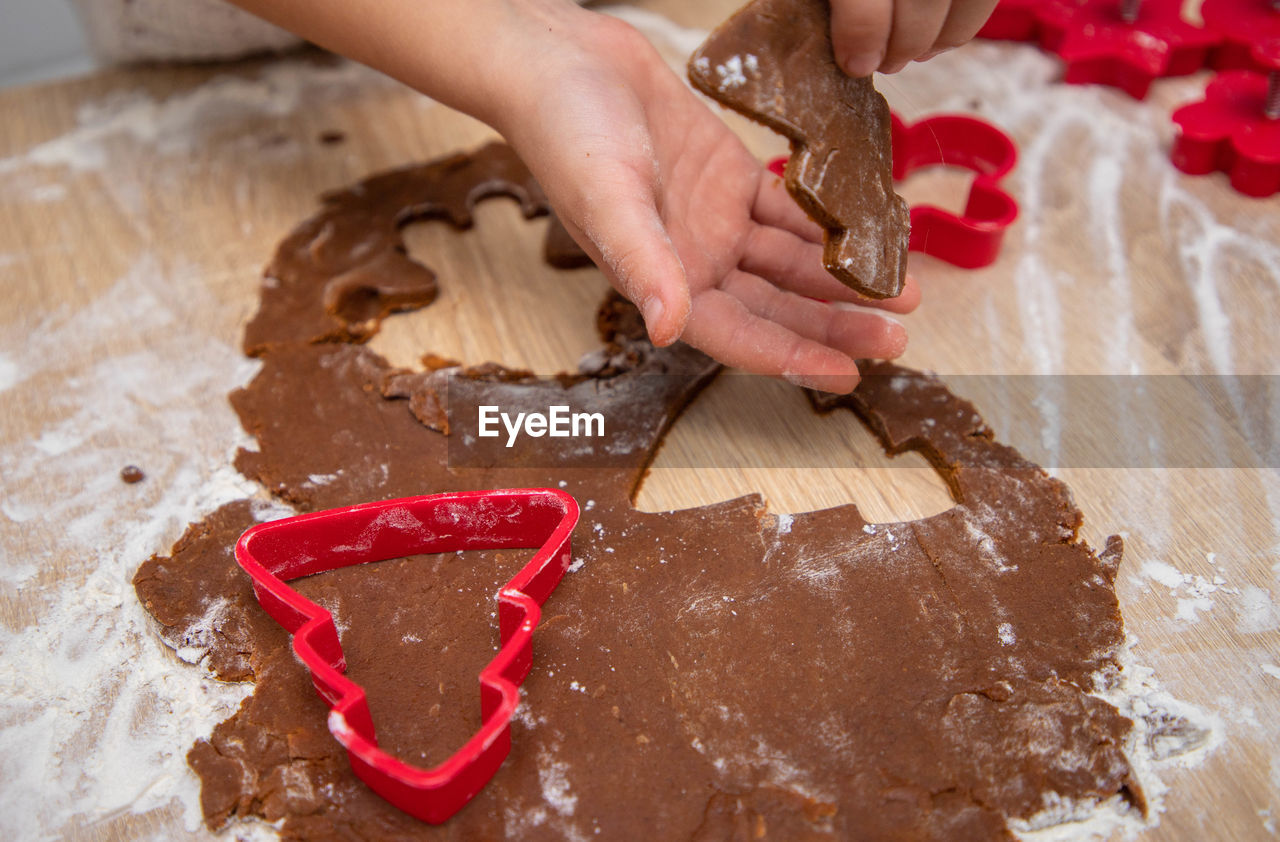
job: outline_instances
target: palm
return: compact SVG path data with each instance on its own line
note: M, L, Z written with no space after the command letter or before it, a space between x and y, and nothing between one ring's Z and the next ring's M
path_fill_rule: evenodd
M900 299L868 303L828 275L821 267L821 230L789 199L779 180L767 172L720 119L677 79L651 48L630 41L624 45L596 43L555 76L556 98L540 110L539 121L556 129L553 138L520 131L516 144L548 191L563 220L620 291L640 307L653 340L664 345L678 337L726 363L759 373L785 376L811 386L844 392L857 382L855 358L898 356L906 341L901 326L870 311L825 302L850 301L907 313L919 299L914 284Z

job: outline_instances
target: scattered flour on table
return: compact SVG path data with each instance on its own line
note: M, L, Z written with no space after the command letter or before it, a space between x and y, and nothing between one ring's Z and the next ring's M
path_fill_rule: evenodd
M105 822L124 812L146 812L182 798L189 828L197 825L196 781L184 764L186 747L232 711L248 689L209 680L179 662L154 636L128 582L140 561L169 547L185 525L218 505L254 492L225 465L242 436L223 396L251 375L254 367L226 342L171 328L177 322L200 325L200 283L165 277L144 260L95 306L59 311L28 331L0 335L0 394L13 405L52 406L58 420L30 436L0 441L0 468L7 478L0 523L6 546L26 547L21 557L0 560L0 597L31 609L0 631L0 781L0 829L7 838L55 837L74 822ZM1033 136L1012 179L1023 206L1022 235L1028 245L1014 293L1026 347L1033 349L1032 371L1051 374L1068 370L1060 313L1077 279L1052 269L1037 248L1051 237L1042 209L1062 138L1078 136L1093 161L1084 190L1114 301L1133 301L1127 257L1114 246L1126 176L1156 186L1162 230L1181 244L1176 257L1188 272L1210 368L1229 374L1236 347L1219 282L1232 256L1247 252L1280 275L1280 245L1262 232L1239 231L1216 221L1166 162L1164 114L1093 89L1055 85L1056 63L1032 49L980 44L912 71L938 74L935 89L956 92L931 110L966 110L970 97L981 97L996 123ZM228 75L160 101L139 92L83 105L75 129L0 162L0 176L16 182L33 166L108 171L118 144L137 144L179 159L236 114L285 115L315 97L391 83L353 62L320 65L292 58L273 64L251 79ZM1222 738L1218 722L1160 692L1148 672L1131 665L1107 697L1138 723L1130 755L1158 814L1163 791L1157 772L1197 762ZM1169 589L1178 601L1174 620L1190 624L1212 609L1218 594L1238 596L1237 631L1274 630L1278 617L1269 590L1250 586L1238 591L1210 577L1189 576L1162 562L1147 562L1140 575ZM1078 805L1048 805L1045 816L1069 823L1037 830L1029 822L1025 836L1036 840L1131 834L1135 817L1118 802L1094 811L1080 823ZM674 67L707 35L636 8L608 8L652 38ZM1109 372L1132 373L1137 335L1131 306L1098 308ZM550 765L543 783L553 807L573 809L564 769ZM153 328L159 341L119 356L106 337L144 335ZM127 462L141 463L149 477L136 487L120 484L117 471ZM1280 483L1264 477L1263 488L1272 515L1280 520ZM44 484L77 490L51 505L33 491ZM56 579L44 566L52 558L71 560L64 578ZM1159 725L1181 718L1192 727L1169 735ZM1061 435L1044 406L1046 442ZM38 182L30 193L56 200L57 190ZM119 319L122 301L139 302L127 323ZM1280 680L1280 666L1269 662L1258 667L1270 679ZM1157 523L1154 545L1167 538L1168 523ZM1271 780L1280 789L1280 762L1271 761ZM270 833L270 827L254 824L235 832ZM52 394L41 390L48 381L67 384ZM198 639L184 656L199 659ZM1147 149L1134 168L1133 152Z
M211 135L223 130L229 122L246 117L291 115L301 107L377 86L387 87L398 84L362 65L344 60L322 63L295 56L270 63L253 76L224 74L182 93L159 100L141 91L124 92L85 102L78 110L76 127L14 156L0 159L0 175L31 166L66 167L79 171L108 169L115 159L113 152L120 144L141 145L160 156L186 156L198 151Z
M1093 694L1110 703L1135 723L1124 749L1134 775L1141 786L1150 806L1147 820L1119 795L1102 802L1073 803L1058 799L1047 799L1044 810L1030 819L1010 822L1012 829L1024 842L1077 842L1081 840L1133 839L1159 822L1168 788L1161 777L1172 771L1197 766L1223 743L1225 729L1221 718L1173 697L1159 686L1152 670L1136 662L1133 651L1136 641L1131 635L1117 654L1122 669L1118 676L1097 676L1099 686Z
M1239 360L1280 374L1274 361L1236 339L1236 326L1260 313L1231 282L1242 265L1251 265L1280 284L1280 227L1274 214L1256 213L1223 220L1199 196L1208 188L1230 192L1222 177L1192 178L1175 171L1168 159L1171 125L1164 105L1136 102L1103 87L1061 84L1059 61L1026 46L978 42L886 80L887 94L908 120L937 112L978 110L1020 141L1019 163L1006 182L1021 204L1021 218L1008 237L1019 262L1013 275L1014 324L993 324L993 335L1018 338L992 344L991 371L1034 374L1095 373L1116 375L1168 373L1171 365L1185 373L1233 375L1241 372ZM1151 289L1137 286L1141 265L1159 253L1157 271L1179 281L1169 293L1187 297L1196 319L1179 340L1175 362L1158 358L1140 320ZM1062 267L1054 256L1062 251L1062 237L1055 224L1065 204L1081 223L1081 268ZM1058 398L1051 380L1036 407L1043 415L1042 447L1055 456L1062 432L1053 413ZM1204 74L1188 79L1160 80L1157 85L1185 100L1198 98L1205 82ZM1065 150L1074 149L1089 163L1082 173L1066 172L1061 161ZM1231 396L1237 415L1251 422L1241 395ZM1271 515L1280 521L1280 499L1267 492ZM1007 438L1007 421L992 417L997 436ZM1105 306L1081 306L1083 292L1093 300L1105 301ZM1091 348L1076 339L1093 339Z
M1263 634L1280 628L1280 609L1274 601L1271 590L1254 585L1236 587L1231 585L1214 560L1214 553L1209 553L1210 563L1215 565L1212 575L1184 573L1168 563L1156 560L1146 561L1138 573L1145 580L1168 590L1168 595L1176 600L1172 617L1176 628L1184 628L1200 621L1203 615L1213 610L1221 598L1226 597L1235 614L1235 632L1242 635Z
M1211 577L1195 574L1183 573L1168 563L1156 560L1150 560L1144 563L1140 571L1142 576L1168 589L1169 595L1178 599L1174 620L1186 623L1196 623L1200 618L1200 612L1208 612L1215 607L1215 594L1221 592L1227 594L1240 594L1240 589L1228 586L1224 577L1216 574Z
M1237 616L1236 631L1241 634L1258 634L1273 631L1280 627L1280 609L1273 600L1271 591L1257 586L1249 585L1240 590L1240 602Z
M10 368L4 398L10 410L0 442L0 470L6 478L0 533L11 554L0 561L0 597L12 607L0 636L0 795L0 836L7 839L59 838L75 826L109 822L120 816L180 805L188 831L200 827L196 780L184 763L187 747L232 712L250 688L216 681L185 665L161 643L130 585L137 566L151 554L166 551L187 525L224 502L253 495L256 489L228 467L233 447L246 442L224 395L247 380L257 368L229 344L198 329L215 303L198 278L162 274L154 261L144 258L96 300L56 310L42 322L0 334L0 356ZM136 486L122 483L118 471L129 462L142 465L148 477ZM36 417L47 419L44 428L22 428ZM198 639L184 657L198 660ZM263 518L281 514L263 505Z
M568 769L567 763L553 756L548 751L544 750L539 754L538 773L544 799L556 812L564 816L573 816L577 803L577 796L573 794L567 777Z
M24 375L20 366L16 361L7 355L0 354L0 394L12 388L24 379Z

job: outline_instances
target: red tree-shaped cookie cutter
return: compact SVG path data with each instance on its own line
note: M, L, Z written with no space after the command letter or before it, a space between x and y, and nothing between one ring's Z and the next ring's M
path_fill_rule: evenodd
M1219 40L1216 34L1186 22L1181 16L1182 0L1003 0L979 34L984 37L1038 42L1042 48L1058 54L1065 63L1064 81L1074 84L1101 84L1117 87L1137 99L1144 99L1154 78L1191 74L1203 66Z
M962 216L932 205L917 205L910 209L911 232L909 250L928 254L962 268L981 268L997 260L1006 229L1018 218L1018 204L998 183L1013 169L1017 160L1017 147L1008 135L990 123L966 115L936 115L909 125L893 113L891 128L894 179L901 182L914 170L935 165L953 166L971 170L976 174ZM787 158L781 157L769 162L769 169L781 177Z
M1170 157L1177 168L1190 174L1204 174L1218 170L1228 173L1231 185L1240 193L1256 197L1266 197L1280 191L1280 38L1255 44L1251 52L1252 61L1269 71L1266 75L1248 70L1231 70L1220 73L1207 86L1203 100L1183 106L1174 112L1173 119L1180 129Z
M242 535L235 550L238 563L251 576L258 601L270 616L293 635L293 650L310 670L315 688L331 707L327 726L347 750L353 772L389 803L418 818L434 824L447 820L488 783L510 750L510 721L518 702L518 690L532 664L532 637L544 604L570 564L570 536L580 512L572 496L552 488L439 494L383 501L288 518L255 526ZM332 615L285 584L285 580L364 563L418 554L473 549L508 549L540 547L528 564L497 593L501 649L480 674L482 724L460 749L438 766L426 770L401 761L379 749L364 689L343 675L347 665Z

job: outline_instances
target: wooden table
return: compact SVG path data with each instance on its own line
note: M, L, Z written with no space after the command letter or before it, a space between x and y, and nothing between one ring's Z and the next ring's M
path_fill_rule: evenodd
M312 56L223 68L162 68L100 72L88 78L0 92L0 286L6 297L0 348L0 469L4 472L0 614L8 676L0 681L0 790L10 805L0 819L9 839L44 831L74 838L206 835L184 810L194 784L181 759L187 745L244 693L206 684L153 637L127 583L136 565L218 502L245 493L229 476L229 452L243 440L224 395L255 370L235 349L254 306L260 269L282 236L316 207L316 195L374 171L475 145L491 131L358 67ZM1164 467L1070 458L1061 449L1059 426L1125 411L1103 405L1054 413L1054 397L1092 383L1170 383L1158 375L1277 375L1280 365L1273 337L1280 318L1280 198L1246 200L1220 177L1185 178L1168 164L1172 106L1197 97L1206 76L1159 82L1143 104L1110 90L1061 86L1055 61L1023 45L976 44L881 82L894 108L910 121L939 110L973 111L1007 128L1021 146L1021 163L1007 183L1023 208L997 265L974 273L912 256L926 301L907 321L913 340L904 362L946 374L956 391L973 398L1002 438L1047 463L1075 492L1090 544L1120 531L1128 546L1117 587L1138 662L1211 728L1208 745L1183 765L1163 764L1164 810L1144 840L1269 838L1280 821L1280 485L1274 456L1240 468L1170 457ZM951 499L923 460L885 458L866 430L817 418L793 386L729 375L716 381L677 423L638 499L647 511L686 507L760 490L775 511L805 511L853 500L875 520L911 519L946 509ZM531 259L546 222L524 223L507 202L482 206L476 230L459 236L427 223L409 230L409 247L445 279L439 304L391 321L372 345L395 362L414 365L428 331L436 353L551 371L569 368L595 344L591 316L605 282L590 271L566 281ZM625 11L676 63L735 3L646 0ZM916 176L902 188L908 198L959 208L968 181L946 171ZM781 140L733 117L731 121L762 157L783 151ZM1178 407L1136 424L1161 438ZM124 486L117 471L130 462L145 468L147 481ZM483 293L500 288L500 308Z

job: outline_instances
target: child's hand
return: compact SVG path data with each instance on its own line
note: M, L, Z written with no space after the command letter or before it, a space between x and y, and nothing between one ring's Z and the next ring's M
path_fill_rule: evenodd
M975 36L997 4L997 0L831 0L831 20L833 44L837 61L852 76L867 76L878 70L885 73L896 73L913 60L923 60L947 49L961 45Z
M857 383L856 357L895 358L907 344L904 327L874 311L909 312L919 303L919 289L910 279L899 298L875 302L863 299L826 273L822 265L822 233L727 127L675 74L645 39L629 25L559 0L234 0L245 7L313 41L371 65L497 128L517 150L547 193L561 220L621 292L641 308L651 339L660 346L682 339L726 364L835 392L849 392Z
M902 313L915 309L919 289L910 281L902 297L882 302L866 301L831 277L822 267L822 233L787 194L781 180L767 172L720 119L678 79L643 37L629 26L599 15L583 13L584 30L560 42L557 51L540 54L536 74L527 74L513 102L525 103L499 119L498 127L533 170L566 225L620 291L641 308L651 339L662 346L679 338L730 365L835 392L849 392L857 382L856 357L892 358L904 351L907 336L901 325L868 307ZM818 302L815 298L866 305L861 307Z

